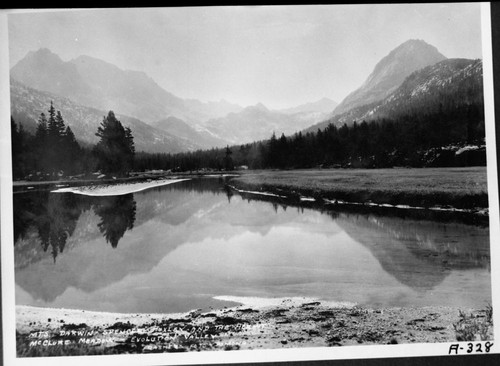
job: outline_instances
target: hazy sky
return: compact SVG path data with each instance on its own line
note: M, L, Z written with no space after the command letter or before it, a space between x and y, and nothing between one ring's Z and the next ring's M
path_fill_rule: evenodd
M400 44L409 39L422 39L434 46L447 57L481 58L480 4L453 4L284 6L127 9L111 9L58 11L10 14L8 18L10 62L12 66L30 51L46 47L66 61L83 54L98 58L114 64L123 69L144 71L165 89L182 98L194 98L204 101L224 99L244 106L261 102L271 108L289 107L327 97L339 102L349 93L361 85L379 60Z

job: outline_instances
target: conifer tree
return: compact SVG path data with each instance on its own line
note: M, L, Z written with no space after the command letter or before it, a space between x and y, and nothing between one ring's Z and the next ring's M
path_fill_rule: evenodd
M47 169L48 167L48 172L54 176L61 170L62 166L61 143L62 138L61 133L64 131L61 131L61 124L64 125L60 112L56 118L56 111L53 105L52 100L50 107L48 111L49 115L47 126L47 144L45 148L46 164Z
M38 120L37 128L35 138L36 136L37 141L44 142L47 134L47 119L44 113L42 112Z
M233 161L231 156L232 154L232 152L228 145L227 146L225 151L224 166L226 171L234 170L234 166Z
M29 138L28 134L24 130L22 123L17 128L17 124L11 116L11 137L12 167L12 173L14 178L22 178L27 173L28 169L28 157L26 153L27 148L29 143Z
M56 114L55 123L55 129L57 132L58 137L62 137L65 135L66 129L65 123L63 119L60 111L58 110Z
M48 111L49 112L49 116L47 124L47 129L49 137L50 138L52 138L58 135L59 130L56 121L56 111L53 105L53 104L52 100L51 103L50 107Z
M40 114L34 140L34 151L33 166L39 173L49 173L53 176L62 171L64 174L73 173L81 169L81 149L73 133L70 128L66 126L64 120L60 111L56 111L52 102L48 111L48 120L44 113Z
M82 169L80 159L81 149L70 127L68 125L64 131L61 146L62 151L63 149L64 163L64 170L69 173L72 174Z
M107 173L120 175L124 175L129 172L133 165L135 151L132 133L129 128L124 128L120 121L116 119L115 115L113 111L109 111L108 115L104 117L102 122L97 131L96 136L100 137L100 140L94 148L94 152L99 162L98 167L103 173Z
M48 126L47 119L44 113L42 112L39 118L35 135L34 149L36 158L34 163L34 167L37 173L44 172L48 170L49 159L48 159L46 150L48 146Z

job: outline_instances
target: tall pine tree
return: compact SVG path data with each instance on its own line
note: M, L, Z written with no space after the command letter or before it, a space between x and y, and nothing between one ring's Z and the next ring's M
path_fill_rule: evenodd
M48 111L48 120L44 112L40 115L34 139L34 149L35 153L34 164L34 169L39 172L44 173L48 173L53 176L61 172L66 175L78 172L81 168L81 149L75 138L73 133L70 128L66 126L64 120L60 111L56 111L52 102Z
M130 128L124 128L120 121L116 119L113 111L109 111L108 115L104 118L96 134L100 139L94 149L94 153L98 160L98 167L103 173L110 174L115 174L120 176L125 175L132 169L135 151L132 133Z

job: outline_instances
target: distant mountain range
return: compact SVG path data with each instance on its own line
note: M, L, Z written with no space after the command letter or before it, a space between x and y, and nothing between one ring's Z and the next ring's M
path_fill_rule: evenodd
M421 40L409 40L396 48L378 62L365 82L356 90L351 93L339 104L327 98L287 109L271 110L261 103L246 108L223 100L205 103L194 99L182 99L165 90L143 72L123 70L107 62L86 56L81 56L66 62L47 49L31 52L11 68L11 105L13 118L24 124L25 128L34 130L39 114L47 110L52 99L80 141L88 143L96 143L95 130L108 110L113 110L125 124L131 127L138 151L159 152L179 152L238 144L267 139L274 133L279 137L283 133L287 136L299 131L316 131L332 123L337 125L384 117L393 118L406 113L421 113L451 103L469 103L467 98L476 100L482 97L482 60L447 59L434 47Z
M11 87L14 96L12 107L13 113L18 115L22 109L23 119L30 118L28 125L33 125L41 112L48 109L42 106L32 106L36 113L28 113L31 98L27 90L35 90L36 98L41 98L44 92L51 94L46 96L45 105L50 103L51 98L65 98L64 104L71 104L81 111L87 108L99 111L113 111L127 120L143 122L140 128L143 135L155 136L155 142L137 146L148 151L157 151L174 152L223 146L227 144L238 144L269 137L273 133L293 133L325 119L337 104L326 98L319 101L280 111L271 111L264 107L257 115L251 113L257 109L252 107L246 108L223 100L216 102L203 102L193 99L182 99L163 89L151 78L142 72L122 70L116 66L101 60L87 56L81 56L66 62L46 48L34 52L30 52L11 69L11 78L16 81ZM68 122L72 128L80 124L87 127L90 116L85 118L81 112L76 120ZM96 139L87 133L82 135L76 133L81 129L77 127L73 129L79 139L85 142L94 143ZM77 117L75 113L65 111L66 116ZM177 143L170 143L171 138L178 138ZM163 142L171 145L162 147ZM150 132L147 125L153 128ZM135 129L131 127L135 137Z
M311 111L306 111L306 107L302 106L292 109L292 113L288 114L280 111L270 110L262 104L247 107L238 113L231 113L224 117L216 119L212 119L204 123L204 126L218 136L222 136L232 144L239 144L271 138L272 132L279 136L283 133L289 135L299 131L309 126L316 121L323 121L328 115L327 113ZM294 109L301 112L293 112Z
M280 110L270 110L261 103L244 108L240 111L230 113L223 117L211 119L193 125L173 116L151 123L155 127L174 135L188 139L202 148L217 147L224 146L228 144L242 144L270 138L273 133L279 135L283 134L288 135L300 131L314 123L325 120L330 114L337 102L324 98L319 101L305 104L292 108Z
M180 98L164 90L151 78L143 72L123 70L114 65L98 59L87 56L81 56L66 62L48 49L41 49L35 52L30 52L11 69L11 77L33 88L66 97L79 104L103 110L112 110L118 113L135 117L147 123L153 122L171 116L175 116L189 122L194 122L223 116L230 112L237 112L243 108L225 101L205 103L196 100Z

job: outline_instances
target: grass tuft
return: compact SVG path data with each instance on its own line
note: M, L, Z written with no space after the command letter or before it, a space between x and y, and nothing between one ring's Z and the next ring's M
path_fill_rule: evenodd
M492 305L488 304L485 309L481 311L482 315L476 314L467 314L466 312L459 310L459 320L453 324L453 326L456 336L457 341L474 341L479 340L483 341L492 339L493 317L492 319L493 310Z

